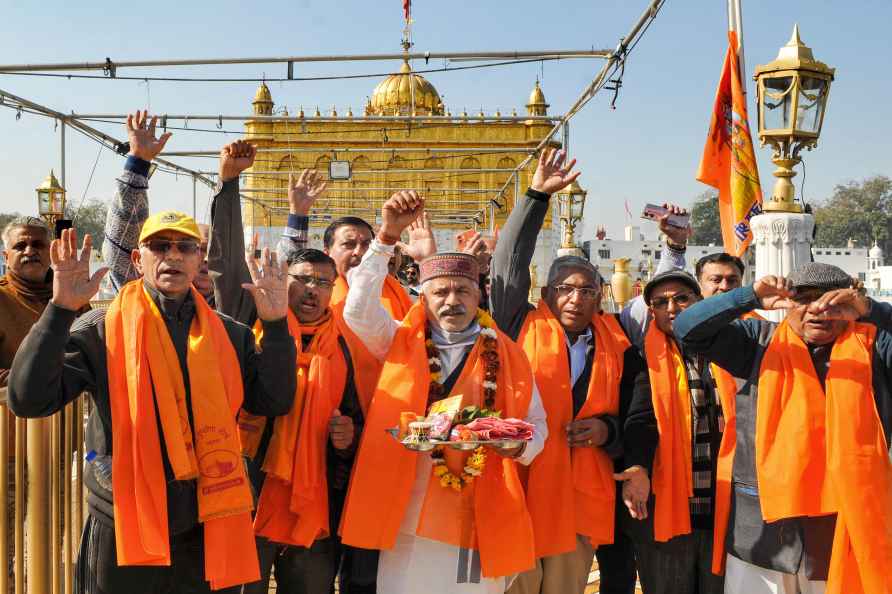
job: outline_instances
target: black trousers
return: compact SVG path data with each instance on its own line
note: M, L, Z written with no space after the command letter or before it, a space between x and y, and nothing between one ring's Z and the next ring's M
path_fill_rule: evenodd
M614 543L609 545L600 545L595 553L598 564L600 577L600 594L634 594L637 576L636 571L635 548L629 532L630 523L636 521L631 518L625 505L622 500L621 483L618 482L615 512L614 535Z
M712 573L713 530L694 530L688 534L675 537L666 542L656 542L653 536L654 499L652 495L648 504L649 518L642 522L631 520L629 532L633 539L641 584L644 594L724 594L724 577Z
M210 584L204 579L204 547L203 528L199 526L189 532L171 537L171 566L118 566L114 528L97 520L94 516L88 515L83 534L76 567L74 590L75 594L211 594ZM226 594L236 594L241 591L241 586L214 591Z
M338 566L341 546L333 537L318 540L309 548L283 545L271 542L265 538L257 537L257 544L262 580L244 587L243 594L268 594L271 574L275 577L277 594L330 594Z

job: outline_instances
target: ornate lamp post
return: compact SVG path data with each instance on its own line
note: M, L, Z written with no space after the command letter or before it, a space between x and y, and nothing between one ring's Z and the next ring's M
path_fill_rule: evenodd
M575 240L576 225L582 220L587 191L581 188L575 180L559 195L560 217L563 231L561 247L558 251L558 255L580 255L581 251Z
M65 191L62 187L52 171L49 175L36 189L38 201L38 212L40 216L49 225L50 229L54 229L56 222L64 217L66 201Z
M771 195L763 200L763 213L751 219L756 257L756 279L767 275L786 276L811 259L811 246L814 227L814 216L802 212L801 206L794 201L795 190L791 180L796 174L793 168L801 162L800 152L804 149L810 150L816 146L824 119L830 87L836 70L814 59L812 50L801 41L797 24L788 43L781 48L776 60L755 69L755 78L757 86L758 130L762 145L769 145L775 150L772 159L778 168L773 174L777 179ZM762 312L766 318L776 321L782 320L783 311Z
M790 179L797 174L792 169L801 162L800 153L802 149L810 150L816 146L821 131L831 84L836 70L814 59L812 50L801 42L797 24L790 40L781 50L774 61L756 68L754 77L757 83L758 129L762 146L769 144L774 149L773 162L779 167L773 174L778 178L770 198L763 202L763 210L777 212L801 212L800 205L793 203L794 187Z

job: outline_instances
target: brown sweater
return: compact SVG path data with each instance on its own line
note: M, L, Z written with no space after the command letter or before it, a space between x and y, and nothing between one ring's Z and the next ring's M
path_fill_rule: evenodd
M16 288L16 283L7 276L0 276L0 372L9 370L16 352L31 328L39 318L45 308L51 294L51 287L41 287L32 292L22 292ZM10 457L14 457L15 449L15 434L14 430L15 416L9 415L9 447ZM35 297L38 293L47 295L45 300Z

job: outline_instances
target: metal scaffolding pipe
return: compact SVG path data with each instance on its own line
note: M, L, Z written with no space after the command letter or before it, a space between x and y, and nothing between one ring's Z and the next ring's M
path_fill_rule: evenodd
M429 121L434 122L475 121L498 122L524 122L528 121L545 122L552 122L561 120L562 116L558 115L534 116L530 115L518 116L443 115L391 116L304 116L264 115L182 115L154 114L161 118L169 120L196 121L249 121L274 123L279 122L294 122L311 123L322 122L329 123L400 122L423 123ZM77 120L119 120L126 121L127 114L89 114L73 113L68 116Z
M10 437L9 424L12 418L5 404L0 404L0 485L2 489L3 501L8 503L10 482L9 477L9 441ZM9 593L9 574L8 570L10 558L8 531L10 526L8 514L5 509L0 515L0 591L4 594ZM2 387L0 391L0 400L6 401L6 388Z
M468 188L449 189L445 188L432 188L424 190L424 193L451 193L476 194L499 191L497 188L476 188L472 189ZM349 188L334 188L331 192L348 192L353 193L374 192L378 191L385 192L392 192L410 189L405 187L351 187ZM245 188L240 191L246 194L262 194L287 195L287 191L281 190L257 188ZM333 199L329 196L324 199Z
M460 168L450 169L430 169L420 168L418 169L356 169L352 170L352 176L363 175L393 174L446 173L452 174L461 173L465 173L469 175L481 173L508 173L513 174L516 170L512 168L486 168L464 169ZM293 171L284 171L280 170L272 171L244 171L240 175L248 177L255 177L267 175L274 176L285 176L293 174L299 174L303 168L300 168ZM348 183L352 180L327 180L328 183ZM212 171L199 171L199 173L207 175L217 175L217 173Z
M109 58L101 62L82 62L0 65L0 72L36 72L97 70L108 71L109 75L114 76L113 70L124 68L138 68L217 65L296 63L358 61L423 60L431 59L470 60L508 59L513 60L557 58L605 58L610 56L611 50L584 49L580 50L503 51L453 52L426 52L371 54L323 55L309 56L265 57L150 60L113 61Z
M24 561L25 553L25 516L24 512L25 492L26 427L27 427L26 419L17 417L15 424L15 484L14 507L14 568L15 594L24 594L25 574L25 565Z
M360 148L356 147L342 148L335 148L330 146L331 141L325 141L327 148L298 147L294 148L258 148L257 153L317 153L321 152L342 153L402 153L406 152L435 154L440 153L479 153L496 155L503 153L522 153L527 154L535 152L537 148L493 147L460 147L450 148L398 147L388 148L379 146ZM221 151L200 150L198 151L168 151L160 153L159 156L172 157L218 157Z

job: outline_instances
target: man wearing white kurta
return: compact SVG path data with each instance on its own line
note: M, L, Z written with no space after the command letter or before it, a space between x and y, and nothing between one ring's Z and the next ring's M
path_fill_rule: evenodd
M503 593L514 576L481 577L481 563L477 552L416 535L432 473L432 459L428 453L415 454L415 476L393 548L381 550L377 583L378 592L389 594L445 593L492 594ZM441 396L449 395L450 381L460 374L482 331L477 312L476 261L464 254L445 254L433 257L437 264L422 264L422 298L415 308L425 308L430 337L437 350L445 391ZM393 253L393 245L406 224L421 214L424 201L412 192L401 192L389 200L382 210L384 225L360 264L349 272L350 287L344 310L345 321L376 357L386 362L401 325L386 312L377 297L388 272L388 262ZM535 426L533 439L514 451L500 452L488 450L487 463L497 467L501 455L528 466L543 447L547 434L546 416L538 391L530 376L531 394L525 420ZM426 395L431 378L426 368L423 373L415 373L407 383L421 382ZM349 530L350 515L346 512L342 533ZM380 384L375 399L388 397ZM403 322L403 327L411 323L411 312Z

